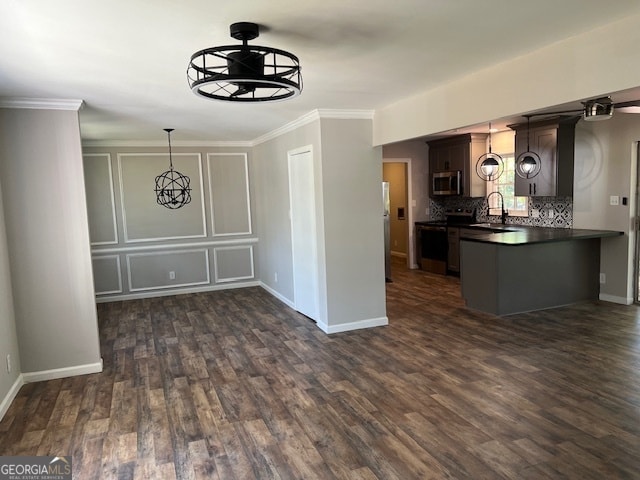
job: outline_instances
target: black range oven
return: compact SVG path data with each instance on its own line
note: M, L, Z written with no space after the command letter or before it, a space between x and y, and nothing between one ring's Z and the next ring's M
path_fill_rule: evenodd
M420 268L426 271L441 274L452 274L457 275L459 271L459 227L476 223L475 211L462 210L446 211L444 221L416 222L417 242L417 255Z
M416 224L417 236L417 240L418 260L420 268L426 271L442 274L446 274L447 268L447 253L448 249L447 230L446 222L419 222Z

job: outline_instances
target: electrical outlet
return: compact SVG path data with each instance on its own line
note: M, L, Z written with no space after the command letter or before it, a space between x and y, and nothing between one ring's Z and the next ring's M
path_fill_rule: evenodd
M275 283L278 283L278 274L276 271L274 274L274 279Z
M600 273L599 276L599 283L601 284L605 284L606 282L606 274L604 273Z
M11 373L12 368L11 361L11 355L9 354L7 354L6 359L6 363L7 373Z
M552 219L553 217L554 219L554 211L553 209L549 209L548 212L548 218Z
M169 279L171 280L175 280L176 276L175 271L169 271Z
M619 205L620 199L620 197L618 196L610 196L610 204L611 206L615 206Z

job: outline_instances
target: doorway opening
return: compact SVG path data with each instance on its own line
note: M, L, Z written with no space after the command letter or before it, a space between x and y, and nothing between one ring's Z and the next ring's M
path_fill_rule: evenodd
M416 263L412 205L409 202L412 197L411 178L411 158L389 158L383 160L383 182L389 182L389 196L390 210L389 214L390 234L390 248L392 258L403 258L408 268L413 268Z

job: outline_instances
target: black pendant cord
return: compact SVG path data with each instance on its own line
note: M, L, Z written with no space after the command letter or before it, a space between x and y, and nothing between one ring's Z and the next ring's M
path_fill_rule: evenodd
M530 152L530 141L529 143L530 137L530 115L527 115L527 152Z
M171 132L175 129L169 128L168 128L163 129L167 132L168 138L169 151L170 159L170 170L173 171L172 157L171 138Z
M492 148L491 129L491 122L489 122L489 154L493 153L492 152Z

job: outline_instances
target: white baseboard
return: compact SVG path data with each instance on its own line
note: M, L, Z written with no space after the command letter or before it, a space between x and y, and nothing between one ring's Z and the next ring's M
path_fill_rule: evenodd
M25 383L23 375L19 375L12 386L7 394L0 404L0 421L3 419L11 404L17 395L20 389Z
M295 306L293 302L285 297L281 294L273 289L263 282L260 282L260 286L273 296L284 303L291 308L295 309Z
M245 282L220 285L209 285L201 287L161 290L153 290L133 293L100 297L96 297L96 303L104 303L116 301L140 299L167 296L171 296L183 294L223 290L248 287L261 286L261 282L257 281L251 281L249 282Z
M337 333L360 329L370 328L388 325L388 316L364 320L346 323L335 325L327 325L327 324L318 322L318 327L327 334Z
M43 371L24 373L20 374L5 397L0 404L0 422L22 386L29 383L68 377L102 372L103 368L103 362L101 358L101 361L96 363Z
M619 304L627 305L631 305L633 302L633 298L615 296L607 294L600 293L599 298L600 300Z
M23 379L25 384L42 381L75 376L102 372L103 368L103 362L102 361L95 363L62 368L42 371L25 373L22 374Z

